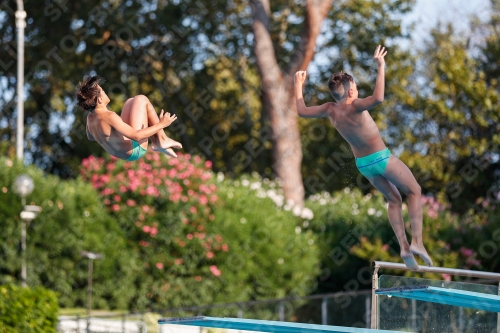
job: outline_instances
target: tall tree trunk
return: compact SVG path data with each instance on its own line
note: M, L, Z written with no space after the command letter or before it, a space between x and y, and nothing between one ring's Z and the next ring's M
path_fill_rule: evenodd
M307 0L304 26L301 38L301 43L295 52L294 59L287 71L280 70L275 53L273 43L271 39L269 23L270 7L269 0L251 0L253 11L253 21L252 25L255 39L255 51L258 69L261 77L264 108L270 119L272 134L274 169L281 181L286 200L290 200L302 208L304 201L304 189L301 171L302 153L300 135L298 128L298 117L294 101L293 78L294 73L299 70L306 70L310 62L313 58L316 41L321 29L321 25L331 6L333 0Z

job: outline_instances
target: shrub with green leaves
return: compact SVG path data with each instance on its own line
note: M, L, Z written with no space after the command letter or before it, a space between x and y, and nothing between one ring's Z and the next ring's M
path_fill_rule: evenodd
M371 261L377 260L404 263L399 255L400 248L387 216L387 205L383 196L378 192L363 195L360 190L347 188L334 194L322 193L311 196L305 204L314 212L314 218L311 222L310 227L318 237L321 254L322 272L320 277L319 292L368 288L371 283ZM476 240L471 242L467 235L478 228L477 216L464 224L458 216L449 212L447 205L441 203L431 196L422 196L423 222L423 231L424 243L436 266L469 269L481 269L481 264L477 257ZM407 233L407 240L411 242L411 231L407 207L403 202L403 216ZM448 279L448 276L428 276L429 278ZM415 273L408 271L406 275L415 275ZM401 271L391 272L400 275ZM424 264L417 256L419 263Z
M20 283L21 260L20 262L21 223L19 215L22 209L21 200L13 191L14 181L19 174L27 174L33 179L35 187L33 193L27 197L27 204L39 205L43 210L27 227L26 253L27 271L27 284L31 287L41 286L57 292L60 307L82 307L86 305L88 267L88 260L81 256L82 251L98 252L104 255L103 260L94 260L93 285L93 307L106 308L126 308L133 294L132 277L137 275L137 262L134 252L127 252L121 231L105 209L102 200L93 188L79 180L62 180L55 176L45 175L42 171L31 166L27 167L5 158L0 158L0 225L0 283L5 284ZM117 278L121 283L114 283Z
M56 332L58 306L56 293L45 289L41 287L32 288L24 288L13 285L0 285L0 333L45 333Z
M97 159L91 157L83 162L82 173L83 179L90 182L100 194L108 210L114 217L123 231L129 247L141 257L142 273L135 280L136 296L131 303L133 308L169 308L282 296L293 293L303 294L312 289L317 265L313 233L297 233L297 218L290 212L278 208L272 200L251 193L250 188L236 186L236 182L221 180L217 181L210 169L211 163L196 156L179 154L177 159L164 159L159 153L149 152L140 161L132 163L111 158Z
M285 201L279 184L268 179L261 179L258 175L244 176L235 180L224 180L222 174L218 174L218 184L222 204L216 210L216 226L224 234L231 251L224 255L224 266L233 271L235 275L230 284L239 301L255 299L284 297L288 295L304 295L314 290L319 266L319 255L316 237L312 231L303 228L313 216L309 209L300 209Z

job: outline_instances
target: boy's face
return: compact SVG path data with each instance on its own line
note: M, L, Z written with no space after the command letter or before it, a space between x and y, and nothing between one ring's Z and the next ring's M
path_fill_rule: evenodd
M104 104L105 107L110 101L109 97L107 95L104 91L100 86L98 86L100 90L100 94L98 99L98 103L103 104Z
M358 92L356 83L353 81L351 82L350 83L350 94L353 99L357 99L358 97Z

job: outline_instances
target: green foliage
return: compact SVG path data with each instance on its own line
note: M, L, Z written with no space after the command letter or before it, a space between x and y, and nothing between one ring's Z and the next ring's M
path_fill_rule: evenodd
M205 162L199 157L179 154L177 159L166 160L158 153L149 152L144 158L135 163L118 160L114 158L98 159L91 157L83 162L82 177L88 181L99 191L108 210L114 217L124 234L130 251L137 253L143 271L134 280L135 295L131 303L133 308L172 308L184 306L277 297L293 294L304 294L312 289L317 262L313 235L309 233L301 235L296 234L296 218L289 212L278 210L271 200L250 195L245 187L236 188L235 184L227 181L215 182L210 168L211 162Z
M104 152L96 143L88 144L85 132L86 113L74 104L74 86L85 75L94 72L107 79L103 86L111 98L110 109L119 112L126 99L138 94L146 94L155 106L176 114L179 120L169 128L169 135L181 141L187 153L205 155L214 162L214 169L233 176L256 171L262 175L273 176L269 119L262 111L260 79L257 73L253 48L251 6L246 0L200 2L189 0L146 3L142 1L114 2L93 0L82 3L72 2L62 7L52 3L31 7L27 22L25 59L27 99L25 106L27 146L34 163L43 169L66 178L77 176L81 160L90 155L103 156ZM361 61L364 69L375 44L387 40L395 42L402 34L400 27L401 15L409 11L414 0L369 2L344 0L335 2L324 25L331 32L322 35L324 53L343 51L332 57L335 65L321 66L322 77L314 80L314 90L323 92L328 73L345 67L337 65L336 60L346 57L347 68ZM271 33L278 62L284 70L290 64L298 47L304 43L300 37L305 17L302 2L273 1L270 6ZM0 101L3 117L11 123L15 116L14 104L10 98L16 83L15 53L11 46L15 39L15 1L9 1L2 4L5 14L0 22L0 34L5 37L1 49L6 56L0 75L6 78ZM338 135L329 129L327 136L320 140L308 134L316 130L312 122L302 132L302 139L307 152L304 161L304 180L312 173L331 174L327 158L336 151ZM323 187L329 191L346 187L333 176ZM7 126L0 131L7 141L15 137L13 128ZM307 100L312 104L326 96ZM0 151L7 151L9 147L0 147Z
M303 295L313 290L318 261L314 235L310 232L297 234L296 225L302 220L289 211L278 208L271 199L259 197L248 188L227 180L216 182L210 169L210 163L198 158L180 154L178 159L167 160L154 153L148 153L145 158L135 164L110 158L86 160L82 168L83 180L65 181L53 176L47 176L33 167L26 168L8 159L1 159L0 181L4 184L13 184L17 175L27 173L34 179L35 190L28 198L28 203L41 206L43 210L31 223L27 231L27 259L28 285L45 287L58 292L60 305L64 307L86 306L87 273L88 261L80 256L81 250L102 253L105 258L94 261L92 307L98 309L156 309L286 296L292 294ZM3 283L17 283L20 275L20 201L11 187L3 186L0 193L2 263L0 278ZM267 181L268 190L273 186L278 198L278 185ZM83 181L89 181L99 192L94 189ZM263 183L259 180L252 179L252 183Z
M54 176L47 176L33 167L25 167L8 159L2 158L0 162L0 183L5 185L1 187L0 198L1 260L0 283L15 283L19 281L21 267L20 254L21 222L19 216L22 208L20 199L13 191L14 180L20 173L25 173L33 178L35 186L34 191L27 199L27 203L40 206L43 210L27 227L27 282L29 286L42 286L57 292L60 306L84 306L86 302L87 278L87 260L80 255L80 251L90 251L102 253L105 260L95 260L93 278L94 284L93 297L94 306L105 308L125 308L131 293L131 276L134 272L133 253L123 256L124 242L121 232L105 210L98 195L91 187L80 180L64 181ZM120 283L115 285L113 278L120 277Z
M314 217L310 225L311 230L318 235L322 270L318 292L337 290L349 291L371 286L371 261L378 260L403 263L399 253L399 245L388 220L385 200L380 193L363 195L359 190L346 189L331 196L326 193L314 195L305 204L314 211ZM423 195L422 200L424 216L424 243L436 266L469 269L484 269L498 263L491 255L486 259L477 246L489 238L486 230L472 239L469 235L483 229L481 219L472 216L465 221L457 215L449 212L448 207L440 203L433 197ZM409 241L411 236L411 232L406 205L403 205L403 213ZM428 275L430 277L441 279L450 277ZM414 277L415 273L409 271L405 275ZM489 247L487 254L492 254ZM401 274L400 270L395 272L395 274ZM424 263L416 257L420 264Z
M5 333L56 333L58 306L56 293L40 287L32 288L24 288L13 285L0 285L0 332Z
M222 181L218 183L220 196L224 204L217 209L215 222L227 240L230 250L224 257L226 269L233 271L235 275L232 280L226 282L237 296L234 300L239 301L253 299L279 298L291 295L304 295L315 289L315 277L318 273L319 257L316 237L310 230L302 229L314 215L308 209L302 210L285 203L283 194L277 183L254 175L250 177L246 176L233 181ZM241 286L241 281L251 282L246 287ZM221 302L224 296L220 295ZM219 180L223 175L219 174Z

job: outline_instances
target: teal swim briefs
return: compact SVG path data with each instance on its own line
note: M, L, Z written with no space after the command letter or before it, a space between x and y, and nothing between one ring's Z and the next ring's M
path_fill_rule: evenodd
M137 160L142 157L146 154L147 150L142 147L137 141L132 140L132 144L133 150L132 148L132 153L128 159L125 161L133 161Z
M387 148L385 149L366 156L360 158L356 158L356 165L359 171L366 177L373 177L378 175L382 175L385 171L391 154L390 150Z

